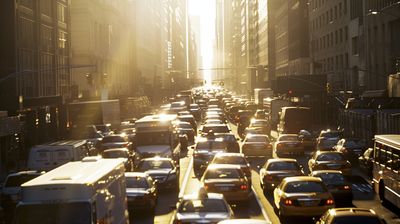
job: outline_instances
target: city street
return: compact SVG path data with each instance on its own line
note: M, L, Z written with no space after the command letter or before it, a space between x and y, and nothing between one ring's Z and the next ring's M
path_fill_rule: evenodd
M156 212L155 217L142 215L134 215L132 220L136 223L157 223L170 224L173 220L174 210L170 207L177 202L178 194L179 196L196 192L200 187L200 183L193 171L193 162L190 149L188 156L181 159L180 192L178 193L163 192L159 199ZM266 160L265 158L251 158L249 161L252 168L253 195L250 200L248 207L244 207L232 205L235 214L235 218L247 218L254 219L269 220L274 224L281 223L276 213L274 212L272 195L264 195L259 183L260 183L259 175L257 166L262 166ZM364 178L366 177L355 167L351 180L353 184L353 191L354 199L352 205L346 204L340 204L336 207L352 207L369 208L375 211L390 224L399 224L400 220L399 216L400 212L397 208L385 207L380 203L378 196L374 193L370 184ZM315 222L311 219L294 217L285 223L296 224L307 224ZM309 171L307 167L308 155L295 158L303 166L307 175ZM230 123L233 132L237 134L237 126ZM272 132L272 136L276 136L276 132Z

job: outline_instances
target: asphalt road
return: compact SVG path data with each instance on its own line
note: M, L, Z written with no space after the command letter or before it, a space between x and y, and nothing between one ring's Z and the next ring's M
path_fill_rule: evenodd
M195 192L199 189L200 185L199 179L195 176L192 168L191 149L186 157L182 157L181 162L180 183L181 189L179 193L166 192L162 192L160 196L154 218L146 214L137 214L133 215L131 220L135 223L141 223L145 224L149 223L171 224L175 210L170 207L176 204L178 197L184 194L189 194ZM254 158L249 161L252 167L252 172L253 194L247 207L232 205L236 218L265 219L269 220L274 224L281 223L272 206L273 199L272 194L264 195L259 183L260 181L257 166L262 166L265 162L266 158ZM386 207L382 206L367 179L357 168L354 168L351 180L352 182L354 199L352 204L342 204L338 203L336 207L357 207L370 208L374 210L389 224L400 224L400 217L395 214L400 214L400 210L390 206ZM288 219L285 223L307 224L314 223L314 220L306 218L297 218ZM304 166L304 171L308 174L307 162L309 156L305 155L297 158L299 163ZM231 124L230 125L234 133L236 133L236 126Z

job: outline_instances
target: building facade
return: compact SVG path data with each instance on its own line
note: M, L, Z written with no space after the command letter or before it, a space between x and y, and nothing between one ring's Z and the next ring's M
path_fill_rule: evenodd
M65 0L17 0L13 1L0 1L0 24L7 31L0 34L0 84L0 110L6 110L10 116L20 114L25 118L26 130L31 134L26 137L26 147L39 143L62 137L66 132L66 116L64 103L70 99L71 70L70 61L70 38L71 34L70 13L70 0Z

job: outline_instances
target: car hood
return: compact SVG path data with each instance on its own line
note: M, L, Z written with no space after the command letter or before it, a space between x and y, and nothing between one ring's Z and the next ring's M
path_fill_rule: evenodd
M140 154L147 154L145 153L152 154L156 154L161 155L170 154L171 149L169 145L153 145L149 146L137 146L136 148L136 152L138 152Z
M220 213L208 212L210 213L204 212L200 212L202 213L177 213L177 215L176 216L178 220L181 220L185 222L204 223L213 223L230 218L230 214L228 213Z

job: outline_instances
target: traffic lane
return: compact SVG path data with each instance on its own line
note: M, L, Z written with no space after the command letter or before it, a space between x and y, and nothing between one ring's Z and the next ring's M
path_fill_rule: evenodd
M175 210L170 207L174 205L178 202L179 192L169 191L160 191L155 212L154 215L146 213L140 212L130 215L130 221L136 223L150 224L155 223L162 223L169 224L172 218ZM188 156L192 153L189 151L186 153L181 153L182 158L180 160L180 186L182 187L184 184L184 180L190 161L190 157Z

